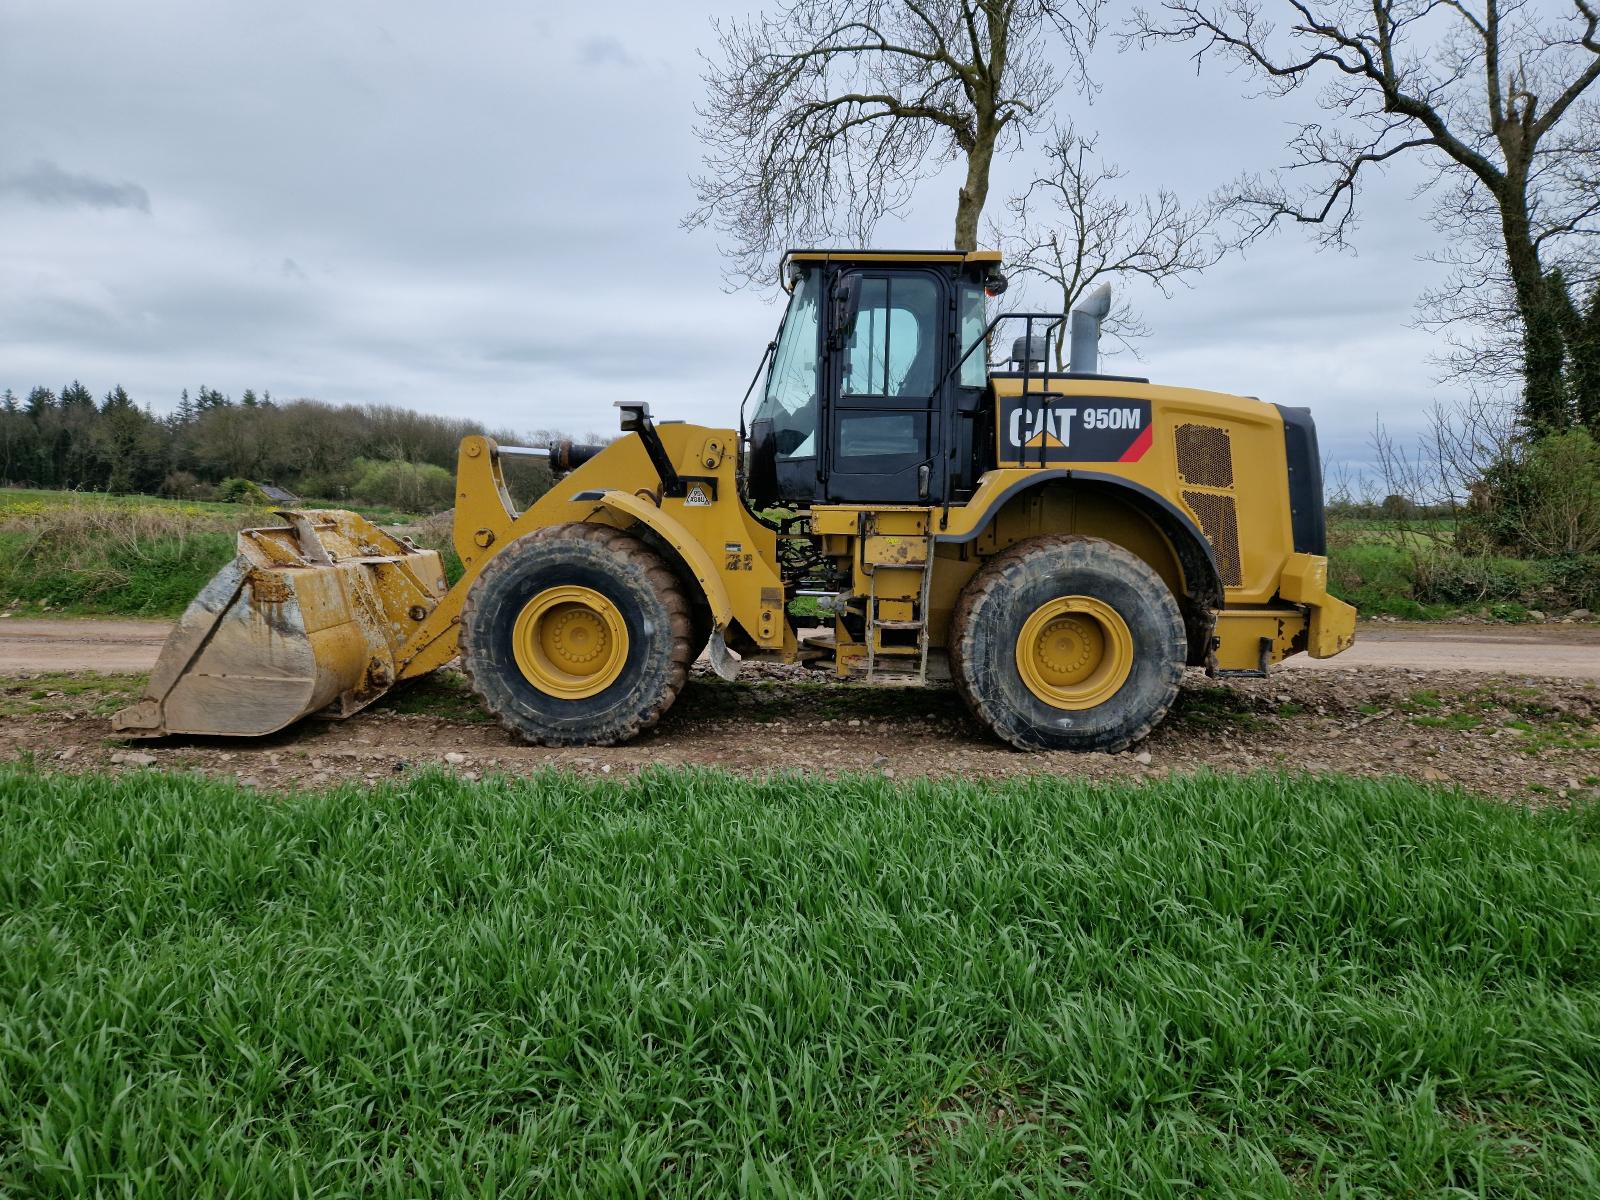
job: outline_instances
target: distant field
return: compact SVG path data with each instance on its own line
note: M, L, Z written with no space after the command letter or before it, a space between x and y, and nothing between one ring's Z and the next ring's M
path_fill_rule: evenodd
M155 497L0 489L0 606L17 604L64 615L177 617L209 579L234 556L236 531L254 525L282 524L270 508L223 503L169 500ZM380 524L407 524L419 518L384 508L358 509Z
M1101 788L1042 778L1002 784L757 779L678 771L592 782L551 774L474 784L436 773L386 787L270 797L189 776L72 777L0 770L0 1195L957 1195L1594 1197L1600 1166L1600 810L1535 812L1401 783L1293 776L1197 777Z
M1389 542L1398 540L1403 530L1419 536L1439 538L1447 538L1455 531L1456 522L1449 518L1421 518L1408 520L1403 523L1392 518L1372 517L1351 517L1329 513L1328 522L1330 532L1342 532L1367 536L1367 540Z
M271 509L231 504L166 500L153 497L0 489L0 607L18 604L65 615L176 617L205 582L233 556L234 534L244 526L277 523ZM1505 620L1526 620L1530 609L1546 609L1557 615L1575 606L1600 608L1600 560L1533 562L1511 559L1462 559L1445 538L1434 542L1401 532L1393 521L1334 517L1329 524L1331 589L1367 615L1387 614L1415 619L1441 619L1467 611ZM383 525L413 525L422 518L385 508L358 507L358 511ZM447 538L420 541L441 551L449 580L459 578L461 564ZM800 618L821 615L813 600L800 598L791 609ZM1425 543L1434 550L1419 573L1416 547ZM1446 523L1436 522L1428 529L1445 533Z
M244 522L271 518L272 507L205 501L177 500L154 496L11 488L0 488L0 517L34 514L73 507L90 506L118 511L141 510L183 515L224 517ZM421 519L418 515L386 507L345 502L307 499L302 502L305 507L353 508L379 524L407 524Z
M242 517L247 514L263 515L271 510L229 503L175 500L151 496L9 488L0 488L0 518L13 519L75 508L89 508L115 512L150 511L191 516Z

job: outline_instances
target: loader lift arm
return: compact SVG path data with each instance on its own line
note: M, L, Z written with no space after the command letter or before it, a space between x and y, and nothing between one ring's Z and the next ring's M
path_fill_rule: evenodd
M454 541L465 571L462 578L418 628L401 653L398 678L424 676L455 658L461 609L468 590L487 561L516 538L567 522L601 523L623 529L639 524L652 532L675 554L711 611L709 650L718 673L731 678L737 664L725 651L736 626L761 650L789 657L798 652L793 632L785 617L785 586L777 571L776 535L746 509L738 494L733 432L680 424L655 427L643 402L621 402L624 430L633 434L612 443L564 478L524 513L515 511L501 475L496 442L483 436L463 440L458 456ZM657 484L630 491L613 486L618 479ZM671 470L659 469L656 451Z

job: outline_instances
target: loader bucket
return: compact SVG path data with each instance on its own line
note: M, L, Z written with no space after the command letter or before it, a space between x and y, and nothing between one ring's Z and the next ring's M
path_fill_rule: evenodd
M335 510L280 511L286 526L241 531L237 557L200 592L169 635L142 699L113 717L113 728L132 737L192 734L244 736L270 734L320 709L340 717L354 713L383 694L396 679L398 651L447 590L438 555L381 530L355 513Z

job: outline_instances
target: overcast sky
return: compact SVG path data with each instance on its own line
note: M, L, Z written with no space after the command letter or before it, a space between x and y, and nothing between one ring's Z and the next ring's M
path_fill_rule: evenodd
M614 399L647 397L658 415L727 425L780 312L768 295L724 292L714 236L680 230L700 152L691 130L710 13L746 13L750 4L540 4L525 0L248 2L240 0L6 0L0 7L0 390L81 379L99 395L116 383L160 412L200 385L338 402L387 402L519 428L612 429ZM1435 240L1411 191L1420 174L1404 166L1366 194L1357 255L1320 252L1294 230L1213 270L1170 300L1140 296L1151 337L1141 365L1115 358L1116 369L1313 408L1332 453L1359 461L1376 415L1404 430L1436 399L1433 335L1410 328L1414 298L1437 272L1416 257ZM1094 62L1103 89L1092 104L1064 92L1058 107L1128 170L1127 189L1169 187L1195 200L1240 171L1279 164L1288 108L1240 96L1245 83L1209 68L1198 80L1180 51L1117 54L1109 44ZM907 221L880 229L879 245L948 246L956 185L949 173L927 183ZM1025 154L999 164L990 214L1032 165Z

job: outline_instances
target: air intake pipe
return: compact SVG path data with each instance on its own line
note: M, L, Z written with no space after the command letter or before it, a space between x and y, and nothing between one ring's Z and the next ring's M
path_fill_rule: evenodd
M1096 374L1098 370L1098 347L1102 322L1109 313L1111 306L1111 288L1109 283L1103 283L1090 293L1070 315L1070 371L1081 374Z

